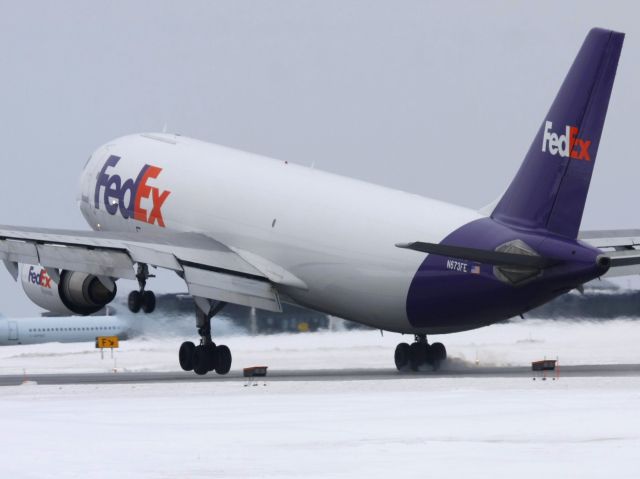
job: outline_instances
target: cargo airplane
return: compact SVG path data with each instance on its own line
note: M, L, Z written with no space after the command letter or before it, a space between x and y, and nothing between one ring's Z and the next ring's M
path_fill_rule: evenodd
M436 366L447 357L443 343L428 344L427 335L469 330L514 317L601 276L636 272L640 259L640 230L579 232L580 225L624 37L621 33L596 28L589 32L512 183L492 207L478 211L320 171L171 134L145 133L118 138L98 148L90 157L80 179L79 206L92 231L74 231L0 225L0 258L16 279L19 263L44 268L58 308L86 315L108 304L115 296L117 278L138 279L139 288L128 296L131 311L154 311L155 296L146 287L151 267L170 269L180 276L195 300L198 343L184 342L178 352L180 367L198 374L229 372L232 359L229 347L213 343L210 320L229 302L279 312L284 301L386 330L413 335L416 341L397 345L394 363L399 370ZM39 305L46 300L32 296Z

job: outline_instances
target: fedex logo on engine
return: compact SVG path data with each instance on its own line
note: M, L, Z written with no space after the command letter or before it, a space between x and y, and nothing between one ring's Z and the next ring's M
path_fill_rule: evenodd
M565 135L559 135L552 132L553 125L551 121L546 121L544 130L542 146L542 151L546 152L548 147L549 154L558 155L562 157L569 157L580 160L590 161L589 148L591 144L591 140L584 140L577 137L579 133L579 128L572 126L565 126Z
M114 215L119 211L121 216L126 219L130 218L151 224L157 223L161 227L165 226L162 214L162 206L171 192L167 190L162 191L157 187L149 185L149 180L157 178L163 169L152 165L145 164L135 180L131 178L127 179L123 182L121 177L117 174L107 174L107 169L115 167L121 158L112 154L106 161L97 178L95 192L95 208L99 210L100 194L104 188L103 199L104 207L109 214ZM146 199L151 201L151 209L145 209L141 203Z
M41 267L40 272L36 273L34 266L30 266L28 274L28 280L30 283L38 285L44 288L51 289L52 278L47 274L46 269L42 268Z

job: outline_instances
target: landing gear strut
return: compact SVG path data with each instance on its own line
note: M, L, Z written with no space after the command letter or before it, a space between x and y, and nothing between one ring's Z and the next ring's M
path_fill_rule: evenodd
M131 291L128 297L128 306L130 311L137 314L142 309L144 313L151 313L155 310L156 302L155 294L149 290L145 290L146 280L156 276L149 274L149 270L147 265L143 263L138 263L136 276L139 286L139 290Z
M394 357L396 366L399 371L410 369L417 372L423 365L429 365L435 370L439 369L440 365L447 357L446 350L442 343L434 343L429 346L425 334L415 334L415 341L410 345L406 343L400 343L396 348Z
M195 298L196 302L196 325L200 338L200 342L197 346L193 343L189 341L182 343L179 350L179 362L182 369L186 371L193 371L199 375L204 375L213 370L217 373L223 375L228 373L231 367L232 359L230 349L225 345L217 345L213 342L211 334L211 319L226 306L226 302L213 302L200 298Z

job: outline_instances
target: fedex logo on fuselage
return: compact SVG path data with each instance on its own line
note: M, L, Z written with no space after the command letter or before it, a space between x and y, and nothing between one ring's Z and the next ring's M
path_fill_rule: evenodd
M104 188L103 199L104 207L109 214L114 215L119 212L122 217L126 219L130 218L151 224L157 223L161 227L165 226L162 214L162 206L171 192L157 188L148 184L150 179L156 179L163 170L156 166L145 164L135 180L131 178L127 179L123 182L121 177L117 174L108 174L107 169L115 167L121 158L112 154L106 161L97 178L95 192L95 208L100 209L100 193ZM148 210L142 207L142 199L151 199L152 208Z
M44 288L51 289L51 285L52 279L47 273L46 269L42 268L40 270L37 274L34 266L30 266L28 274L28 280L30 283L38 285Z
M552 132L553 125L551 121L546 121L543 135L542 150L544 153L548 150L551 155L558 155L562 157L569 157L580 160L590 161L589 149L591 141L578 138L579 130L576 126L565 126L565 135L559 135Z

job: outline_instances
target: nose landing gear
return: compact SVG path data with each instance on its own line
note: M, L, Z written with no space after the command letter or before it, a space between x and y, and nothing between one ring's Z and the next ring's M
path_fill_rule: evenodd
M151 313L155 310L156 302L155 294L149 290L145 290L146 280L151 277L156 277L153 275L149 274L148 266L140 262L137 267L137 272L136 276L139 286L139 290L131 291L128 297L128 307L131 312L138 313L141 309L145 313Z
M211 334L211 319L226 306L225 302L213 302L203 298L195 297L196 305L196 324L200 338L200 344L196 346L194 343L189 341L182 343L179 350L179 362L182 369L186 371L193 371L199 375L205 375L212 370L221 375L227 374L230 370L232 362L232 356L229 348L225 345L217 345L213 342Z
M424 334L415 335L415 341L410 345L406 343L400 343L396 348L394 358L396 367L400 371L410 369L417 372L423 365L430 365L434 370L438 370L441 364L447 358L446 349L442 343L435 343L429 345Z

